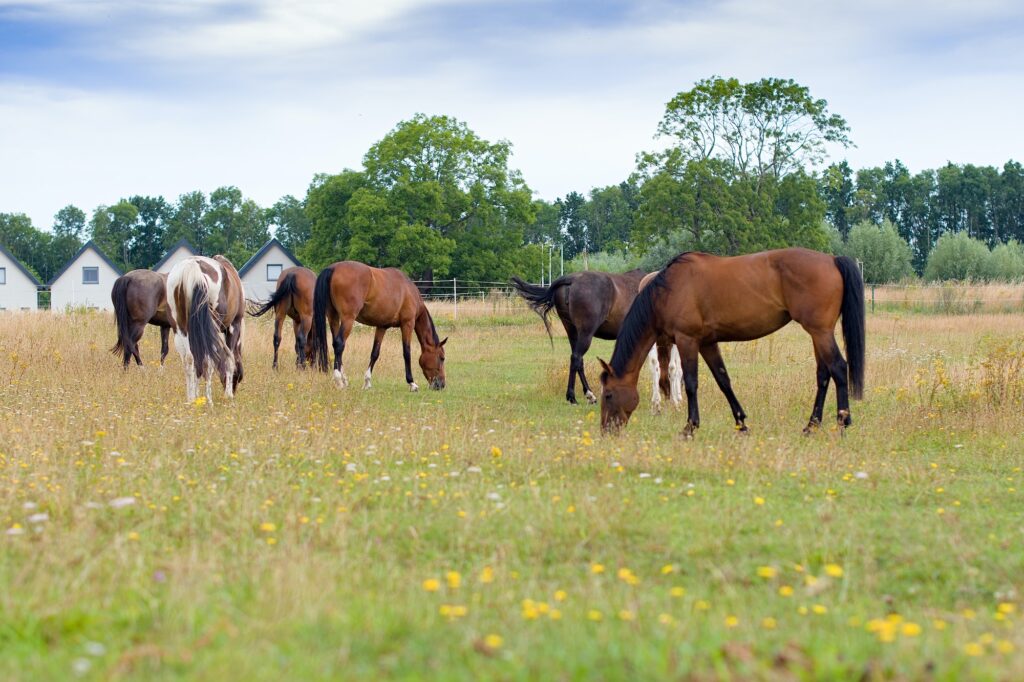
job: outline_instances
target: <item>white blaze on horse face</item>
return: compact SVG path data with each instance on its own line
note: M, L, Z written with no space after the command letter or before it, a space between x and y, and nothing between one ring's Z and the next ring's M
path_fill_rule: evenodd
M364 390L371 388L371 380L372 372L368 367L364 374L364 384L363 386Z

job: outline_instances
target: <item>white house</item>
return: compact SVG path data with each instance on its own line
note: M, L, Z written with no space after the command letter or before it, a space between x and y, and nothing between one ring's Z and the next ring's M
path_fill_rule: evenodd
M62 311L68 308L81 307L112 310L111 291L115 280L123 274L91 240L83 246L80 250L49 283L51 294L51 310Z
M244 289L246 298L250 300L266 300L275 292L278 277L284 269L302 265L276 238L272 238L247 262L238 270Z
M37 310L37 294L40 282L9 252L0 244L0 310Z
M152 268L153 271L167 274L179 262L187 258L198 255L196 251L187 240L183 238L168 250L164 257L156 264Z

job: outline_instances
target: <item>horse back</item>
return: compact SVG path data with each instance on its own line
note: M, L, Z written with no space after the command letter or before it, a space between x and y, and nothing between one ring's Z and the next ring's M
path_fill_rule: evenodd
M229 260L221 255L215 255L212 260L216 262L219 267L220 290L218 296L217 309L221 319L222 326L226 329L244 316L245 306L244 289L237 271Z

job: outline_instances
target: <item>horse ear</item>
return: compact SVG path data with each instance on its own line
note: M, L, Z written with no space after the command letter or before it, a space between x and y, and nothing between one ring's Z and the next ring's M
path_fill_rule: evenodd
M449 337L445 337L438 345L440 346L438 347L443 347L447 341Z
M598 357L598 360L601 365L603 369L602 376L602 383L604 383L604 378L609 377L616 378L616 375L614 371L611 366L602 359Z

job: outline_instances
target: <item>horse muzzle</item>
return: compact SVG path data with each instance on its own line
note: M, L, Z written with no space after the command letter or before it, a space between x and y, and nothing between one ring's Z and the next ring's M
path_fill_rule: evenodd
M432 390L441 390L445 388L445 380L441 378L436 378L431 380L429 385Z

